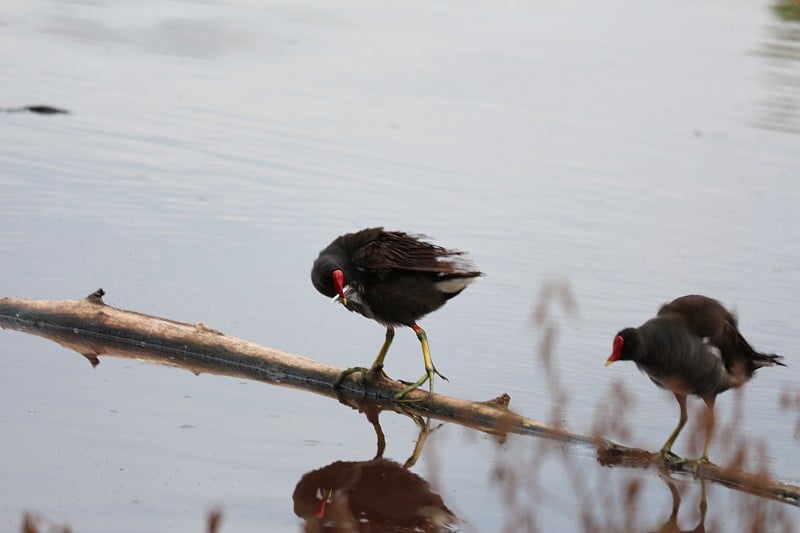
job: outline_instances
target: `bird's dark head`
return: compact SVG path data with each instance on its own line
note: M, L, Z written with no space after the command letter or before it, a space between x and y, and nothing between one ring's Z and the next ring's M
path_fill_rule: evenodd
M344 271L337 262L325 256L321 256L315 262L311 274L312 283L319 292L326 296L333 298L338 298L343 304L347 305L347 300L344 293L344 289L347 283L346 277Z
M605 364L607 366L616 361L621 360L635 360L637 353L638 353L641 341L639 334L635 328L627 328L618 332L613 341L612 353L608 358Z

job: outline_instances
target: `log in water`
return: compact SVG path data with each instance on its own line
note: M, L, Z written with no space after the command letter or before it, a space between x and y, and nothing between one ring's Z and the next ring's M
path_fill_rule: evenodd
M86 357L95 366L101 355L133 358L187 369L195 373L212 373L302 389L335 398L347 404L366 400L377 404L379 408L451 422L494 434L504 435L508 433L537 436L597 448L599 462L606 466L647 467L654 466L674 472L683 472L739 490L800 506L800 487L774 481L765 474L749 474L739 470L692 462L675 463L653 458L652 453L619 445L601 437L583 434L541 423L515 413L508 408L510 398L504 393L489 401L477 402L414 390L399 401L393 397L405 387L404 383L380 376L373 380L363 381L353 374L334 390L333 383L343 370L302 356L262 346L224 334L204 324L190 324L108 306L103 301L104 291L99 289L82 300L32 300L0 297L0 327L24 332L49 339Z

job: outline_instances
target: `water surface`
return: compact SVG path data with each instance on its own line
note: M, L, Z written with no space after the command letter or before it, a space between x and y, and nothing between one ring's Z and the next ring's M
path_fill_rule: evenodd
M798 24L784 5L767 2L634 4L615 2L593 10L582 3L410 2L87 2L39 0L5 2L0 8L0 108L44 103L70 110L70 115L0 114L0 296L54 299L83 297L102 285L111 305L210 326L232 335L344 367L371 362L384 337L380 326L336 308L314 291L307 276L317 252L338 234L373 225L426 233L447 245L467 250L487 276L424 322L436 364L451 382L436 382L439 393L483 401L508 391L514 410L536 419L550 419L553 389L536 354L541 335L529 318L546 280L566 280L577 302L578 316L569 317L555 304L549 316L559 333L553 354L569 402L558 407L563 420L576 431L589 432L601 408L632 429L625 443L657 450L677 420L677 404L629 365L602 366L616 330L645 321L665 300L695 292L712 295L739 311L741 329L757 348L787 355L788 369L762 369L741 395L742 415L733 438L764 442L767 464L778 478L799 484L797 410L780 409L780 396L800 391L796 357L800 350L800 205L797 98ZM363 461L375 456L375 432L362 414L309 393L110 358L93 370L82 357L39 338L5 330L1 336L0 530L18 529L24 509L35 509L80 531L201 531L207 509L222 505L225 531L298 531L302 521L293 513L292 494L302 475L340 460ZM581 486L597 497L595 511L624 521L624 487L633 478L644 483L634 524L643 532L664 523L672 508L671 492L655 474L599 469L591 450L546 451L532 438L496 439L448 424L432 434L414 471L427 480L468 531L497 531L527 513L542 530L580 530ZM390 375L409 379L422 373L418 342L410 331L399 331L386 363ZM753 500L710 484L707 524L735 531L739 509ZM419 434L413 420L384 413L388 457L403 463ZM698 517L699 485L683 479L682 528ZM729 392L716 401L722 425L733 419L737 396ZM679 454L700 455L688 428L675 445ZM719 439L712 446L712 458L724 464L734 450ZM546 491L497 480L498 467ZM800 524L798 510L773 504L770 517L781 511ZM611 393L613 383L622 383L630 399L625 405ZM587 480L576 484L564 464L576 464Z

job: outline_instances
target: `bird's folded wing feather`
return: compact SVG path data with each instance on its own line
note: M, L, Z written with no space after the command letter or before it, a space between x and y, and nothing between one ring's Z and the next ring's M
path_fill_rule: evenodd
M375 239L361 247L351 258L356 267L369 270L408 270L443 273L465 273L476 269L474 265L464 256L464 252L449 250L437 245L424 241L424 235L411 235L401 232L383 232Z

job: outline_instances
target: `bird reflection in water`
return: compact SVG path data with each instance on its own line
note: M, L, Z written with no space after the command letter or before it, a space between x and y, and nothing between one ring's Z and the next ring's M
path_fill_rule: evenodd
M707 510L706 489L706 479L700 478L701 495L699 507L700 511L700 520L694 528L685 530L678 527L678 514L681 503L681 498L674 482L669 476L675 473L669 470L668 461L660 466L659 478L667 485L672 497L672 510L668 520L650 533L705 533L705 522ZM647 450L614 446L598 448L597 459L600 464L604 466L648 469L654 467L653 454ZM642 500L629 500L627 505L637 507Z
M456 518L439 495L432 491L428 481L408 470L415 464L430 430L430 423L417 415L407 414L420 426L420 433L411 456L402 465L395 461L383 458L386 441L378 419L380 410L376 405L363 403L360 407L375 430L377 438L377 453L373 459L362 461L339 461L305 474L295 487L293 498L295 514L305 520L305 532L357 531L362 532L442 532L455 531Z
M661 477L667 485L671 493L673 502L671 515L666 523L652 533L705 533L705 523L707 508L705 480L701 480L701 498L699 507L700 511L700 519L698 524L692 529L685 530L680 528L678 524L678 514L681 503L681 497L674 483L668 479Z

